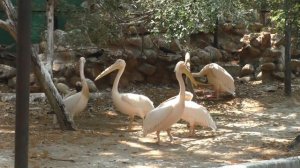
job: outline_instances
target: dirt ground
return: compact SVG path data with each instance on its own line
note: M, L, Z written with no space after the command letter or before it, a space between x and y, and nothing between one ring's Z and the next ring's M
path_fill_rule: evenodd
M127 131L128 117L114 110L110 96L110 89L100 90L100 98L90 100L88 107L82 115L75 118L78 131L62 131L52 125L52 116L48 114L51 110L47 102L35 101L30 104L30 130L29 153L29 167L36 168L54 168L65 167L80 168L84 167L89 168L122 167L134 168L139 167L150 167L154 168L163 167L198 167L202 168L212 167L277 158L281 158L300 155L298 151L288 152L287 145L300 133L300 93L300 80L296 78L293 82L293 95L290 99L284 96L284 88L282 83L273 83L272 88L268 85L264 85L260 82L254 82L242 84L236 83L237 95L234 99L211 100L194 100L207 107L216 122L218 128L215 132L209 129L198 126L194 137L188 137L188 131L187 124L182 121L173 125L172 132L175 139L174 143L170 143L166 133L162 132L161 145L156 144L156 134L151 134L146 137L142 137L141 119L135 118L133 131ZM0 168L13 167L14 159L14 130L15 106L13 102L0 102L0 156ZM144 94L151 98L156 106L164 100L179 93L177 86L135 85L131 88L119 89L123 92L132 92ZM2 87L1 92L5 92Z

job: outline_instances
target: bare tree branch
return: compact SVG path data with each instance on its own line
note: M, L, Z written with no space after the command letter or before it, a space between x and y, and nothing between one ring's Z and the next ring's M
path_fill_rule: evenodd
M31 57L33 65L34 72L38 80L46 95L48 100L55 112L61 129L66 130L74 130L74 124L72 120L68 117L62 98L54 85L49 73L39 59L35 48L32 47L32 55ZM17 42L17 33L16 29L17 25L16 23L17 17L15 9L13 5L10 0L0 0L0 7L3 8L8 18L4 23L3 19L1 23L3 25L5 30L9 30L8 31L13 37Z
M52 68L54 53L54 34L53 36L54 28L54 0L47 0L47 48L46 52L47 62L46 66L45 66L49 73L50 73L51 77L53 77Z

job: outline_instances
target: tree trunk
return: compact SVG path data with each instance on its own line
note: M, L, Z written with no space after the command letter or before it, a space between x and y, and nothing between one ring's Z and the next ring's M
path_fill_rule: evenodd
M48 71L51 77L53 77L52 68L54 53L54 41L53 37L54 27L54 0L47 0L47 35L47 48L46 53L47 61L46 68Z
M48 100L54 111L57 117L57 119L61 129L66 130L74 130L74 125L73 121L69 120L68 116L65 109L62 98L58 92L52 81L51 77L46 69L39 59L38 54L34 48L32 48L32 55L31 57L33 65L34 72L38 80L46 95ZM16 23L17 18L15 9L10 0L0 0L0 5L4 10L8 18L6 21L4 21L0 20L0 29L3 28L9 32L13 37L16 41L16 33L17 35L16 27L17 21ZM1 26L1 23L6 23L2 25L3 26L5 27L1 27Z
M291 96L291 69L290 65L291 59L291 54L290 50L291 44L291 23L289 17L289 12L288 12L290 4L289 4L288 0L285 0L285 16L286 14L285 23L285 76L284 80L285 84L285 95L287 96Z
M213 45L215 48L219 48L218 45L219 41L218 37L219 29L219 20L217 17L216 20L214 32L214 38Z
M61 129L66 130L75 130L73 121L71 121L66 113L65 107L61 96L55 86L50 75L41 61L38 56L37 50L33 47L32 48L32 59L33 67L35 74L36 75L40 85L44 92L57 117L57 119Z

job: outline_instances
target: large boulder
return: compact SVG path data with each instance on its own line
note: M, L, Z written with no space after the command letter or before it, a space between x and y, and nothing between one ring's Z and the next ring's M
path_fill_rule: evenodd
M141 49L143 44L143 39L141 37L137 36L133 37L131 37L126 39L125 42L124 46L125 45L127 45L131 46Z
M225 64L219 64L233 77L237 77L239 76L241 71L241 67L240 66L236 64L227 63Z
M300 74L300 60L295 59L291 59L291 65L290 63L291 67L291 71L296 75L299 76Z
M242 67L240 77L248 76L249 75L253 75L255 71L254 66L251 64L246 64L246 65Z
M190 56L191 54L191 64L198 65L205 65L211 63L213 61L213 57L210 53L205 50L202 49L199 49L191 51Z
M208 46L203 49L208 52L212 58L212 62L217 62L221 60L222 58L222 54L219 49L216 48L211 46Z
M156 67L152 65L147 63L144 63L140 65L140 67L139 65L137 69L144 74L149 76L154 74L155 73L157 68Z
M240 60L240 64L243 65L248 64L246 63L254 64L258 61L260 56L261 56L261 51L259 49L255 48L250 45L248 45L244 47L240 50L239 54Z
M143 54L145 57L147 62L154 64L155 63L158 56L158 54L156 50L152 49L143 49Z
M268 32L263 32L259 38L259 40L261 44L261 48L266 49L266 48L270 48L271 46L271 34Z
M6 80L15 76L16 76L16 68L8 66L9 65L0 64L0 80Z
M143 44L143 49L150 49L154 47L154 44L153 43L150 35L146 35L148 36L142 36Z

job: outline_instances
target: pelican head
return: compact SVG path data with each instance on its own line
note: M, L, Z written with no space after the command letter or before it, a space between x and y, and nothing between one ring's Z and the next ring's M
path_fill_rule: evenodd
M80 57L80 61L83 63L86 63L86 59L84 57Z
M107 68L100 74L96 77L94 81L95 81L103 77L104 76L105 76L115 70L125 68L126 64L126 62L122 59L117 59L116 62Z
M197 86L198 84L198 83L194 78L193 76L187 68L184 62L182 61L180 61L176 64L175 69L175 70L173 71L178 72L185 74L191 81L194 86Z

